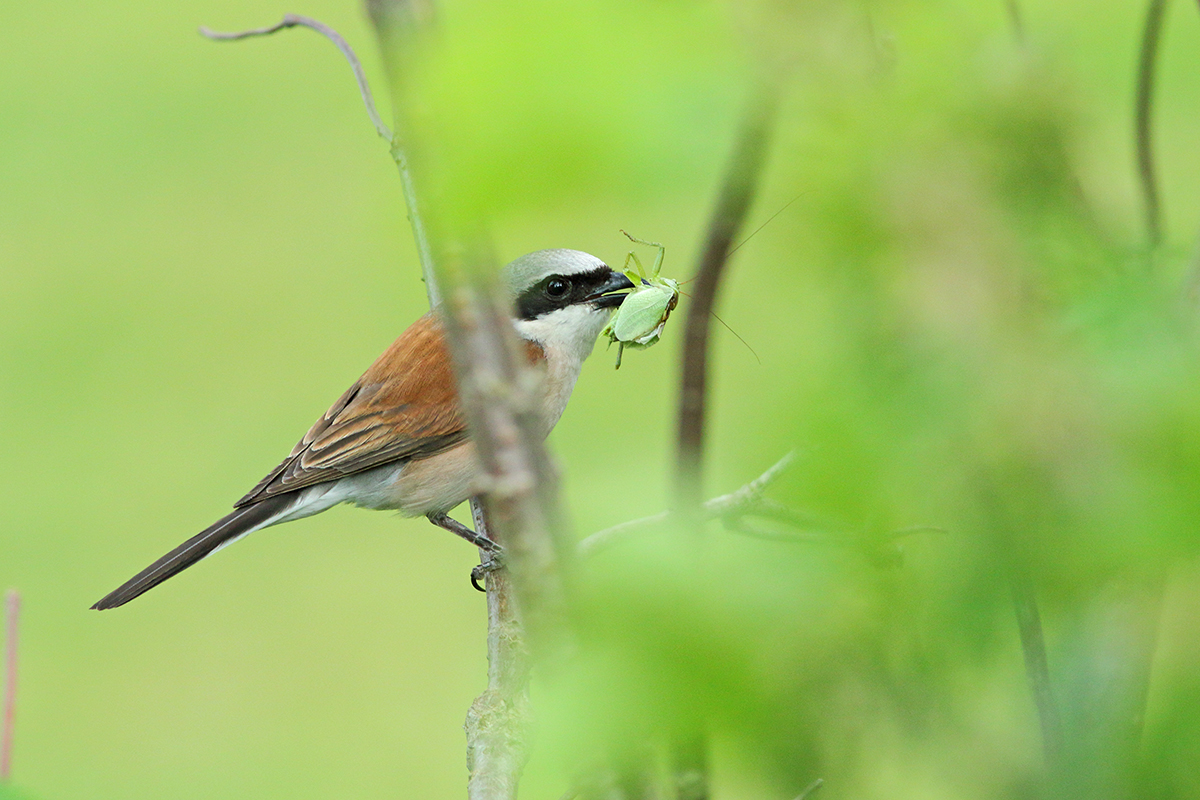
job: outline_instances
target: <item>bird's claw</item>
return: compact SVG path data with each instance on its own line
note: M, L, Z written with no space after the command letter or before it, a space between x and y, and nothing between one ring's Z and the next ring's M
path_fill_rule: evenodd
M471 583L476 590L482 592L487 591L479 582L491 573L504 568L503 549L497 544L494 548L487 550L487 555L481 563L473 568L470 575Z

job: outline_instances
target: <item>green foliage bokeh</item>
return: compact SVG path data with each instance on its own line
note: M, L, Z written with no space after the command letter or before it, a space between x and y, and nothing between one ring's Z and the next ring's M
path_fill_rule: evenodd
M706 492L729 492L795 447L800 455L770 495L863 534L866 546L764 542L712 529L700 544L659 531L596 556L580 590L582 667L534 688L540 723L526 796L560 796L587 756L703 725L713 734L717 797L792 797L819 776L829 797L1030 797L1043 788L1041 745L1013 614L1010 575L1027 575L1039 596L1067 743L1065 781L1080 796L1200 796L1197 522L1200 518L1200 391L1188 284L1200 207L1196 8L1170 7L1156 93L1155 132L1167 238L1147 249L1132 150L1132 101L1142 7L1022 1L1022 42L1001 3L668 3L442 3L441 48L419 77L414 121L443 154L441 181L471 214L486 214L501 259L544 247L582 248L616 264L629 246L620 229L667 244L665 275L687 279L750 86L761 72L785 72L783 103L750 229L795 200L737 253L717 311L758 355L716 327ZM233 44L206 42L193 29L267 25L285 9L262 3L117 3L98 8L5 7L0 71L0 471L10 491L0 510L0 585L24 593L15 785L39 798L461 796L465 779L461 719L484 682L484 603L466 584L474 552L423 522L341 509L253 536L117 612L85 611L103 593L219 515L265 472L426 303L394 169L334 48L306 30ZM664 508L671 461L679 321L655 349L628 354L619 373L597 352L551 440L579 535ZM359 7L322 1L294 10L327 21L355 45L380 96L386 96L373 38ZM1149 639L1155 640L1140 752L1123 732L1138 713Z

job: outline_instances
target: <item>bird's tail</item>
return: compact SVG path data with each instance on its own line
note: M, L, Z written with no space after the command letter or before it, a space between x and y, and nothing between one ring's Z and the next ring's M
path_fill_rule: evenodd
M293 493L270 497L234 511L172 550L92 606L96 610L104 610L121 606L221 548L250 533L279 521L297 500Z

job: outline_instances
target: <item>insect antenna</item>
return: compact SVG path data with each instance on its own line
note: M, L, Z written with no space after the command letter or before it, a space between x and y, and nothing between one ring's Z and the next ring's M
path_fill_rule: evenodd
M741 342L751 353L755 357L756 361L760 366L762 362L760 358L752 347L735 331L716 314L710 310L710 314L723 326Z
M764 222L760 225L739 244L729 251L728 255L731 256L778 216L801 197L808 193L807 190L795 196Z
M731 327L714 312L710 310L709 313L715 319L741 342L751 353L755 358L757 363L761 366L761 359L753 348ZM681 291L681 294L691 299L691 295Z

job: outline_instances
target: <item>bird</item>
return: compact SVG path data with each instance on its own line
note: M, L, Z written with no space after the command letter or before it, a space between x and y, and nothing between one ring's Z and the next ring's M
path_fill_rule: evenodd
M119 607L206 557L256 531L319 513L341 503L429 518L431 522L489 550L497 545L447 515L451 509L481 491L481 472L458 399L450 354L437 313L431 311L410 325L303 436L286 458L234 505L234 510L163 556L93 605L95 611ZM548 435L563 413L583 364L601 331L633 285L629 278L589 253L566 249L546 249L524 255L504 267L501 282L512 300L513 324L540 379L544 435Z

